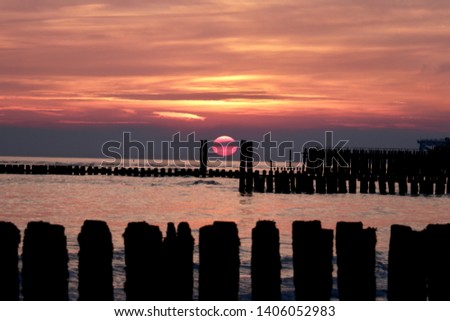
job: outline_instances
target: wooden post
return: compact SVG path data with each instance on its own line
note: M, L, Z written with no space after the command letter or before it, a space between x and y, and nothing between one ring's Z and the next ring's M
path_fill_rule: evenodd
M433 300L446 301L450 300L450 224L441 225L437 224L431 224L433 225L428 225L425 231L426 239L426 254L427 252L426 261L426 265L428 284L428 299Z
M123 235L124 239L125 251L126 274L125 291L127 300L137 300L141 301L146 300L162 300L164 283L167 276L162 275L163 270L162 255L162 234L159 227L151 225L145 222L130 222Z
M171 301L175 299L178 285L177 275L178 273L177 257L176 240L176 229L174 223L170 222L167 225L166 236L162 243L162 260L161 264L162 270L160 273L162 280L160 281L161 287L161 292L160 299L166 301ZM155 261L154 264L158 264Z
M337 176L333 173L327 173L325 178L326 180L326 188L327 194L333 194L337 193L337 184L338 184L337 180Z
M276 169L274 179L275 177L275 193L277 193L277 194L282 192L282 184L281 175L278 169Z
M281 189L282 193L287 194L291 193L290 192L290 183L288 173L286 170L283 170L280 175L281 187Z
M316 185L316 192L320 194L325 194L326 192L326 184L325 179L320 172L316 177L315 182L316 182L315 187Z
M29 222L25 231L22 260L22 283L24 300L46 300L55 301L68 300L68 254L66 244L66 237L64 233L64 227L60 225L54 225L44 222Z
M86 220L83 225L80 233L78 236L78 240L80 248L79 253L79 300L98 301L114 300L113 287L112 265L113 247L111 233L105 221Z
M292 170L292 150L293 149L289 150L289 162L288 171Z
M252 247L251 268L252 290L252 299L260 301L273 301L280 300L281 296L281 278L280 274L281 266L279 245L279 232L274 221L258 221L255 228L252 231Z
M347 191L346 175L342 174L340 174L338 180L339 189L338 190L339 193L343 194L347 193L348 189Z
M245 151L246 145L246 141L241 139L240 144L240 160L239 181L239 191L241 194L245 194L246 190L246 155Z
M274 189L273 186L273 179L274 179L273 175L273 171L274 170L270 169L267 177L266 190L267 193L272 193Z
M376 187L375 180L376 182L376 177L375 177L372 175L371 174L369 181L369 193L371 194L375 194L376 192Z
M417 196L419 194L419 190L417 178L414 175L411 179L410 185L411 195L412 196Z
M208 147L207 140L201 140L200 151L200 166L199 171L200 169L200 175L203 175L201 176L206 177L207 168L208 154Z
M295 193L296 189L296 181L294 173L295 172L291 169L288 174L288 176L290 184L290 189L289 187L291 193Z
M366 176L364 174L360 179L360 193L363 194L367 194L368 192L368 180Z
M425 261L423 245L424 241L423 233L414 231L409 226L397 225L391 225L391 231L389 248L388 269L388 292L387 296L388 300L415 301L422 300L426 300L427 296L427 291L425 269Z
M450 169L447 173L446 181L447 179L446 190L447 194L450 195L450 176L448 174L450 173Z
M193 299L193 283L194 279L193 274L193 262L194 242L188 222L182 222L178 224L176 243L176 249L177 253L176 257L177 263L177 273L175 276L177 280L177 290L173 299L176 300L189 301Z
M310 175L308 174L303 178L306 184L305 186L306 188L306 193L309 194L314 194L315 191L314 186L314 179L312 175L315 175L313 174Z
M199 300L214 300L218 301L237 300L239 289L239 267L240 263L239 254L239 249L240 243L236 223L232 222L214 222L214 224L200 228L200 257L199 280Z
M394 195L396 194L395 185L395 178L393 176L389 176L388 179L388 187L389 195Z
M407 180L406 176L400 176L398 180L399 182L399 195L403 196L407 194Z
M351 175L349 179L349 193L354 194L356 193L357 187L357 180L356 176L352 175Z
M336 243L338 274L338 278L339 300L375 300L376 295L375 274L375 256L376 230L372 228L364 229L361 222L338 222L336 230Z
M436 195L441 195L445 194L445 185L446 183L445 176L441 174L437 177L436 181L436 185L435 192Z
M300 170L296 170L298 171L295 174L295 193L299 194L302 193L302 174Z
M294 284L295 286L296 300L319 300L321 301L330 300L332 288L332 280L333 236L333 230L322 230L320 221L294 221L292 227L293 251Z
M246 193L250 195L252 194L253 190L253 142L251 141L247 141L245 150L246 156Z
M379 187L379 191L381 195L385 195L387 194L386 183L386 178L383 173L382 175L380 175L378 179Z
M259 170L254 171L253 180L255 192L259 193L264 192L260 190L260 179Z
M18 257L18 248L20 241L20 231L14 224L7 222L0 222L0 301L12 301L19 300L19 280Z

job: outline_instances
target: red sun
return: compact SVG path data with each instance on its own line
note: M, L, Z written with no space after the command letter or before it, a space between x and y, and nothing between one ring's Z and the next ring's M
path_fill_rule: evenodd
M213 146L212 148L213 152L220 156L230 156L234 154L237 151L238 147L237 148L235 139L229 136L220 136L213 141Z

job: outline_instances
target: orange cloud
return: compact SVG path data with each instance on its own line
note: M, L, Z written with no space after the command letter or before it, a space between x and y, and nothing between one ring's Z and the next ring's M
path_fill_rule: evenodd
M185 120L189 121L194 120L200 120L202 121L206 119L206 117L204 117L194 114L189 113L173 112L156 111L152 113L157 116L162 118L177 119Z

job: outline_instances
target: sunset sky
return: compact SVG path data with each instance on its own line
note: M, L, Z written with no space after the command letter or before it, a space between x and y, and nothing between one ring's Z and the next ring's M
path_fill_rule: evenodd
M339 138L349 139L353 146L416 147L418 137L450 137L450 4L448 0L411 1L381 0L340 1L304 0L249 0L243 1L221 0L96 0L0 0L0 155L97 156L102 142L120 137L123 131L131 131L137 140L168 139L172 133L196 131L200 138L213 139L219 135L256 139L263 133L271 131L280 139L288 138L301 142L307 139L323 139L324 130L333 130Z

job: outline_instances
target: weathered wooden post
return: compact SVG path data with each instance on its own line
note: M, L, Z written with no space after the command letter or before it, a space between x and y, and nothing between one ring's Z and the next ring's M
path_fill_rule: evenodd
M339 190L338 188L339 193L344 194L348 192L347 187L347 185L346 180L347 182L346 175L344 174L340 174L338 178L338 180Z
M414 301L421 300L426 300L427 296L427 290L425 269L424 244L425 239L422 232L413 231L410 227L401 225L391 225L391 231L389 248L388 269L388 292L387 296L388 300Z
M398 180L399 186L399 195L402 196L406 195L408 190L407 187L407 180L406 176L400 176Z
M251 141L246 141L245 156L246 154L246 193L251 195L253 191L253 142Z
M44 222L29 222L25 231L22 260L22 289L24 300L46 300L55 301L68 300L68 257L66 237L64 233L64 227L60 225L54 225Z
M271 168L268 173L266 185L266 192L268 193L272 193L273 191L273 172L272 168Z
M295 221L292 226L293 246L294 285L295 285L296 300L329 300L331 296L332 286L332 280L333 236L333 231L322 229L320 221Z
M166 236L162 243L162 261L161 263L162 273L159 274L162 276L161 287L161 291L160 300L171 301L175 299L178 285L177 275L178 273L176 241L177 236L175 226L173 222L169 222L167 225Z
M105 221L86 220L83 225L80 233L78 236L78 240L80 248L78 256L79 256L79 300L100 301L113 300L114 296L113 291L112 261L113 251L113 247L111 233Z
M256 170L254 173L253 177L254 187L255 192L259 193L263 193L264 192L264 188L261 189L261 182L260 182L262 178L261 178L259 174L259 170Z
M450 172L450 168L448 172L447 171L446 182L447 180L446 188L446 192L449 196L450 194L450 178L449 174Z
M325 179L320 172L316 177L316 192L320 194L325 194L327 190L326 185Z
M375 181L376 183L376 177L373 175L371 175L369 179L369 194L375 194L376 192L376 186Z
M392 175L388 177L388 191L389 195L394 195L396 194L395 183L395 177L393 177Z
M435 194L437 195L441 195L445 194L445 186L446 182L445 177L443 174L441 174L437 177L436 181Z
M137 300L141 301L146 300L163 300L163 288L166 277L162 275L163 271L162 252L162 234L159 227L151 225L145 222L130 222L123 235L124 239L125 251L126 274L125 291L127 300Z
M289 176L288 176L290 184L290 189L289 187L291 193L295 193L296 189L296 181L294 171L291 169L289 172Z
M282 171L280 174L281 189L282 193L287 194L291 193L290 192L290 183L288 173L286 170L282 170Z
M208 155L208 147L207 140L201 140L200 149L200 166L199 171L200 169L200 175L204 177L206 176L207 169Z
M277 167L274 175L275 183L275 193L277 193L277 194L282 192L282 185L281 174Z
M306 174L303 178L303 179L305 182L306 193L309 194L314 194L315 191L314 186L314 178L312 175L314 174Z
M279 232L274 221L258 221L255 228L252 231L252 246L251 269L252 291L252 300L275 301L281 299L281 278L280 274L281 266L280 255Z
M426 230L424 231L426 236L426 268L428 283L428 299L433 300L446 301L450 300L450 224L445 224L441 225L437 224L432 224L427 226Z
M357 187L357 179L355 175L351 175L349 179L349 193L354 194L356 193Z
M199 287L199 300L215 300L219 301L238 300L239 282L239 264L240 266L239 251L240 242L236 223L232 222L214 222L213 225L205 226L200 229L200 248Z
M241 194L245 194L246 190L246 155L245 151L246 145L246 141L241 139L240 144L240 160L239 181L239 191Z
M360 177L360 193L363 194L367 194L368 192L368 178L364 175Z
M299 194L302 193L302 174L299 168L295 174L295 193Z
M338 222L336 229L336 243L338 274L338 287L340 300L375 300L376 295L375 274L375 258L376 230L373 228L363 229L362 222Z
M20 241L20 231L13 223L7 222L0 222L0 301L10 301L19 300L19 284L18 253L18 249Z
M189 301L193 299L193 284L194 280L193 273L193 263L194 241L188 222L180 222L177 229L176 248L177 274L175 276L177 283L177 290L175 294L174 300Z
M386 195L387 193L386 182L386 178L384 174L383 174L378 177L379 189L379 191L381 195Z

